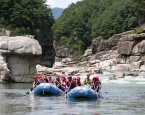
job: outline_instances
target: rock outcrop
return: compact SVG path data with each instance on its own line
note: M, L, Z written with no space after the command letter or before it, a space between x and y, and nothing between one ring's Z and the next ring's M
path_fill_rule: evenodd
M11 31L7 30L0 28L0 36L10 36L10 32Z
M70 56L70 52L66 52L62 50L63 51L61 54L61 55L68 54L63 57L64 58L69 58L69 60L72 60L72 61L65 61L65 63L64 64L62 60L56 60L62 62L62 68L63 66L67 66L71 63L76 66L81 67L94 67L99 70L100 69L104 69L111 70L109 69L116 70L121 70L140 71L145 71L144 67L145 61L145 33L137 34L135 34L135 30L131 30L131 31L124 32L119 34L116 34L111 37L107 40L105 40L100 36L92 40L92 44L89 49L86 50L83 56L83 59L78 63L74 63L73 61ZM60 57L60 53L57 54L59 54L58 57Z
M18 36L14 37L2 36L0 38L0 81L5 81L22 82L32 82L34 74L36 74L36 64L40 63L40 55L42 54L42 50L40 45L39 44L37 40L33 39L33 36Z
M61 75L65 75L65 76L69 75L80 76L88 74L86 73L95 74L101 74L102 72L102 70L100 69L98 69L94 67L88 67L90 68L86 67L76 67L78 66L70 67L66 67L54 68L56 67L51 68L45 67L38 64L36 67L37 73L37 74L41 74L45 73L46 74L55 76L56 74ZM60 65L60 64L61 63L57 64Z
M94 54L89 52L87 55L87 57L84 56L83 60L88 61L89 65L96 65L94 66L99 67L103 69L123 70L128 70L132 71L133 70L140 71L144 71L143 66L145 63L145 33L137 34L133 34L136 32L132 31L128 31L130 32L126 32L119 34L113 35L112 37L107 40L102 40L102 41L98 47L97 46L96 53ZM97 60L96 63L94 63L92 64L91 61L94 61ZM88 50L85 51L88 52ZM93 47L92 49L94 49Z

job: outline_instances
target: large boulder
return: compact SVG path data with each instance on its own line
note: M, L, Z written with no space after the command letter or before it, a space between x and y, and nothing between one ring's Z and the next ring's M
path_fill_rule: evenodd
M10 31L0 28L0 36L9 36L10 35Z
M119 73L115 73L112 77L109 77L109 80L115 80L120 78L124 78L125 77L125 73L123 73L117 72Z
M36 64L40 63L40 56L42 52L41 46L39 44L37 40L33 39L33 37L31 36L18 36L14 37L2 36L0 38L0 75L1 76L0 78L2 81L6 81L23 82L31 82L33 81L33 77L36 73Z
M133 54L141 54L145 52L145 46L144 48L145 44L145 40L143 40L135 46L132 51ZM145 37L145 36L144 35L144 37Z

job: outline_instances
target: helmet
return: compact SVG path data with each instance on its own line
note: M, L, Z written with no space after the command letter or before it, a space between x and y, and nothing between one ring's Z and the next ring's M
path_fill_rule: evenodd
M73 80L76 80L76 77L74 77Z
M98 80L99 82L99 77L97 76L95 76L97 82Z
M61 78L57 75L56 78L57 80Z
M96 76L93 76L93 80L96 80Z
M80 80L80 76L76 76L78 77L75 79Z
M71 74L69 77L68 75L68 79L72 79L72 78Z
M61 78L65 78L65 76L61 76Z
M51 78L51 76L48 76L48 78Z
M89 73L86 75L90 77L90 74Z
M65 81L66 80L65 76L61 76L62 80Z

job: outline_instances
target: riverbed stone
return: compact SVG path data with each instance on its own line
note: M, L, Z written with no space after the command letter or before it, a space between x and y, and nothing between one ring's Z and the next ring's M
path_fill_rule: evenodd
M125 77L125 73L115 73L111 78L110 76L109 80L115 80L120 78L124 78Z

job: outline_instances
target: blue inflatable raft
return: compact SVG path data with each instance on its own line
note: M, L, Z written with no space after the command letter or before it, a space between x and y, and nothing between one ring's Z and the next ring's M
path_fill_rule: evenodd
M92 89L88 86L80 86L76 87L69 91L67 95L68 98L84 98L93 99L97 99L98 97L98 93Z
M40 83L40 84L36 86L36 87L33 91L34 95L41 95L45 94L58 95L64 94L64 92L56 86L50 83Z

